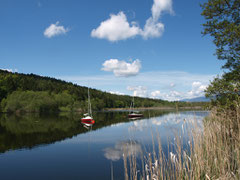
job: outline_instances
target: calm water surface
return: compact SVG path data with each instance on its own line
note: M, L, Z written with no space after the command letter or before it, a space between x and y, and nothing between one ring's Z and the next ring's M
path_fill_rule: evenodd
M160 137L163 149L167 150L168 144L174 143L176 135L183 139L183 145L187 144L189 137L188 129L193 128L193 124L197 124L200 128L202 125L202 120L208 113L204 111L171 112L161 111L145 111L142 119L129 120L127 117L127 112L99 112L94 114L94 118L96 122L92 127L81 124L79 120L81 116L76 114L44 115L46 116L32 115L16 116L0 115L0 167L1 179L6 180L17 180L21 179L28 180L32 180L55 179L59 180L112 179L124 179L123 166L123 149L127 149L129 154L133 153L137 155L150 151L153 147L152 138L157 145L158 137Z

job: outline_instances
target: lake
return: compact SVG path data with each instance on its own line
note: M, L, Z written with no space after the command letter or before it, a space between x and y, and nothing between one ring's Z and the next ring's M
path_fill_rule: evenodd
M180 112L162 111L144 111L144 117L140 119L127 119L128 112L121 111L109 112L100 112L94 113L95 124L92 126L82 124L80 121L81 116L77 114L73 114L43 115L30 114L24 115L14 115L0 114L0 165L1 179L6 180L19 180L17 179L32 180L54 179L61 180L83 180L88 179L92 180L101 179L124 179L123 149L127 150L129 154L133 153L137 156L149 152L154 148L153 143L157 146L157 143L160 139L162 146L167 155L169 151L169 144L173 144L177 136L183 140L183 148L187 149L187 145L191 135L191 131L196 125L201 128L203 118L207 116L209 112L203 111L184 111ZM174 147L170 151L174 151Z

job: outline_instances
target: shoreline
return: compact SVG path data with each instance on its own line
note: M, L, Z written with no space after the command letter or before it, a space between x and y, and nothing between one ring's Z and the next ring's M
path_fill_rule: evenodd
M132 109L138 111L153 110L177 110L175 111L182 110L205 110L205 108L200 106L196 106L192 107L186 106L188 107L177 107L179 108L173 107L142 107L134 108ZM96 112L113 111L130 111L130 109L128 108L103 108L105 109L97 110L92 110ZM38 113L42 114L41 113L36 111L32 112L20 112L16 111L18 112L0 112L0 114L25 114ZM58 113L70 113L68 112L76 113L80 113L80 114L84 111L80 110L75 110L77 111L65 111L49 112L43 112L43 114L47 113L51 114Z
M187 106L188 107L177 107L179 108L173 107L141 107L135 108L132 110L202 110L205 108L200 106L191 107ZM129 111L129 108L105 108L107 109L103 109L102 111Z

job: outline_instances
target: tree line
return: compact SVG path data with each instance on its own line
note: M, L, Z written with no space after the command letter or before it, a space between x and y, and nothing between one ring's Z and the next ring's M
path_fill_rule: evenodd
M1 104L0 109L1 112L45 112L68 111L82 111L87 109L88 87L81 86L68 82L49 77L44 77L33 74L14 73L2 70L0 70L0 100ZM133 97L126 95L118 95L109 93L94 89L90 89L91 99L92 106L93 110L101 110L107 108L126 108L130 106ZM135 97L135 107L175 107L177 103L158 99ZM178 107L187 106L196 106L203 105L200 103L196 103L178 102Z

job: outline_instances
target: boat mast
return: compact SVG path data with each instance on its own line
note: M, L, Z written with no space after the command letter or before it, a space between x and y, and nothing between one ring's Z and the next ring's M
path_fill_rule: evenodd
M90 99L89 86L88 89L88 113L91 117L92 115L91 104Z

